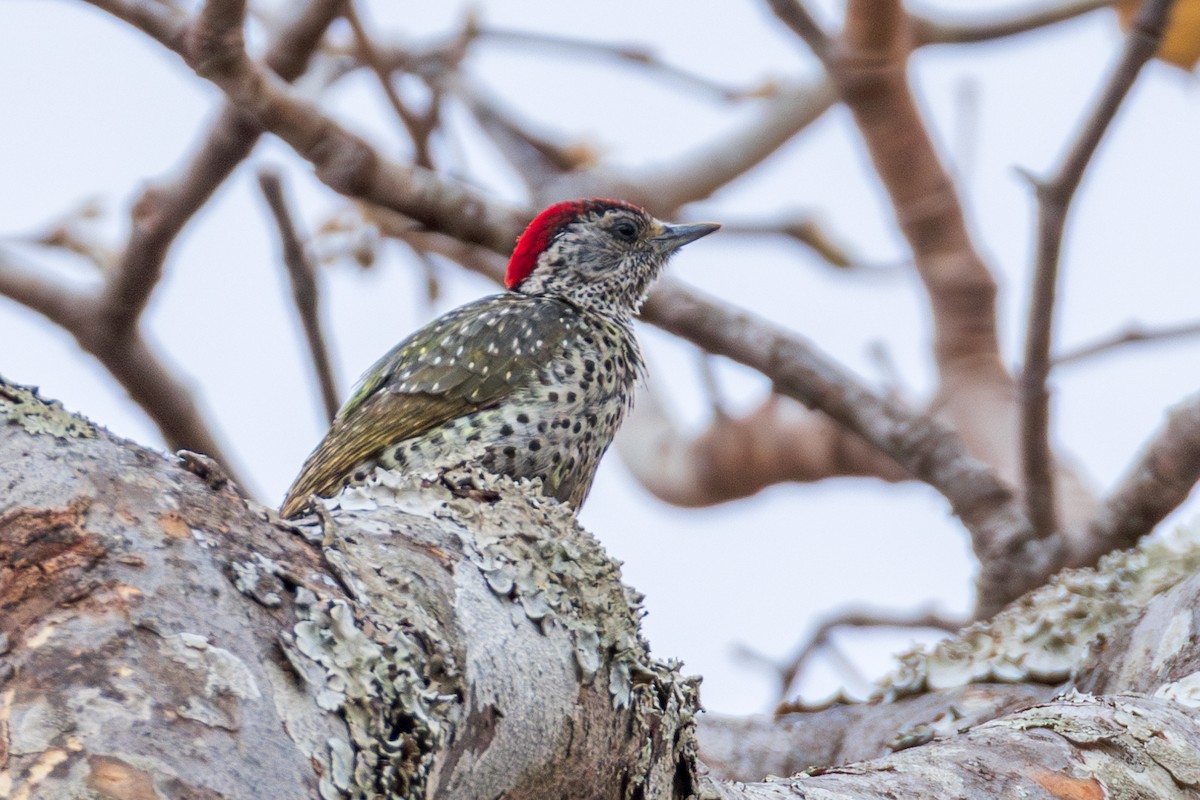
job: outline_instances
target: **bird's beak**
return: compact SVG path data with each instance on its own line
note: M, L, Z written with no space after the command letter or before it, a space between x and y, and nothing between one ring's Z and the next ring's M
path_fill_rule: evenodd
M707 222L690 224L680 224L676 225L660 222L662 232L653 237L652 241L663 253L669 253L720 228L720 224Z

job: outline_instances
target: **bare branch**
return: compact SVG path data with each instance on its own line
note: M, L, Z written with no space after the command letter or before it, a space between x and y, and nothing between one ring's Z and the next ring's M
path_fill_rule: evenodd
M1129 344L1154 343L1200 335L1200 322L1192 322L1153 328L1149 328L1136 323L1130 325L1122 331L1101 338L1096 341L1073 348L1057 355L1052 360L1053 365L1057 367L1076 364L1100 355L1106 354Z
M631 181L630 196L640 199L664 214L688 203L704 199L762 162L823 115L837 100L837 90L826 76L812 82L782 85L759 102L759 115L744 126L706 144L670 163L646 168L635 181Z
M133 205L130 236L112 278L106 286L103 304L108 323L119 328L135 325L162 273L163 264L172 242L189 220L252 149L263 129L231 105L227 105L211 128L201 148L179 177L164 185L148 187ZM342 0L310 0L283 29L266 52L265 63L285 80L293 80L305 71L310 56L341 7ZM160 40L181 34L186 21L182 18L174 19L165 5L114 0L101 0L95 4L138 27L155 26Z
M1046 384L1050 368L1050 350L1061 247L1070 204L1084 173L1108 127L1143 66L1157 50L1172 0L1146 0L1126 40L1123 56L1109 80L1102 96L1091 112L1078 138L1055 175L1047 182L1038 184L1038 241L1026 335L1025 354L1020 381L1022 465L1023 482L1030 519L1038 534L1046 537L1057 529L1052 451L1049 440L1049 399Z
M437 113L423 117L409 110L399 96L392 81L390 73L384 65L379 53L363 25L358 13L352 0L346 0L343 15L351 27L363 61L376 76L389 103L407 130L414 145L416 163L427 168L433 168L432 156L429 147L429 137L436 125Z
M1075 559L1076 563L1089 564L1111 550L1132 547L1141 537L1150 533L1161 520L1185 501L1200 479L1200 395L1193 395L1176 406L1168 413L1166 424L1149 441L1143 453L1132 465L1109 498L1095 521L1090 527L1090 551Z
M323 113L271 73L249 59L243 50L212 59L204 76L223 90L234 104L312 163L317 177L336 192L397 210L418 222L466 241L507 252L529 218L521 212L491 201L464 184L448 180L422 167L403 165L384 159L371 145ZM96 4L137 25L165 46L179 53L179 44L172 35L173 16L154 7L115 0L96 0ZM186 61L190 53L181 52Z
M811 250L829 265L841 269L850 269L864 266L862 262L851 255L825 228L817 218L804 214L797 214L780 220L759 222L722 222L722 234L782 236L798 242Z
M828 36L801 0L767 0L773 13L806 43L819 60L826 62L829 56L830 41Z
M1014 15L979 21L939 20L915 14L909 16L915 46L934 44L966 44L987 41L1020 34L1069 20L1087 13L1114 5L1117 0L1068 0L1059 5L1047 7L1038 6Z
M18 265L13 257L5 249L0 249L0 294L35 311L61 327L69 330L79 326L81 318L87 316L89 308L96 302L93 297L79 292L63 284L52 282L40 276L32 269Z
M315 267L307 253L290 214L280 176L273 170L263 169L258 172L258 181L276 223L280 236L283 259L291 281L294 302L304 328L313 365L319 385L328 423L332 422L340 406L327 348L320 320L319 295L315 275Z
M939 630L952 633L967 625L969 620L950 617L933 609L927 609L904 612L887 609L852 608L830 614L818 620L791 656L781 661L776 661L742 647L738 647L738 654L771 670L777 681L779 702L783 703L788 694L792 692L812 658L832 644L831 634L841 628L886 628ZM781 714L813 710L801 704L788 704L780 707L776 713Z
M891 482L911 480L912 476L884 453L827 416L807 410L792 398L773 393L757 410L741 418L716 413L702 432L685 437L651 380L642 390L616 441L617 450L640 484L661 500L683 507L702 507L750 496L769 486L786 481L810 482L838 476L868 476Z
M988 467L970 455L952 430L935 419L914 415L877 396L798 337L748 313L724 304L668 279L661 281L643 310L643 318L712 352L745 364L771 378L778 391L825 413L887 454L910 473L940 491L969 530L982 569L977 579L977 613L983 617L1045 580L1061 557L1058 541L1036 543L1010 491Z
M687 89L728 101L740 99L756 93L720 84L700 75L662 61L648 48L638 45L620 45L544 33L501 28L479 23L474 28L474 38L505 44L512 44L524 49L530 46L550 48L577 53L586 56L600 56L655 72Z
M11 254L0 249L0 293L22 303L73 335L83 350L93 355L152 420L172 450L185 449L203 453L220 462L237 484L247 486L237 475L212 434L194 401L190 390L150 348L139 329L114 331L107 323L99 296L87 295L37 277L34 269L16 264Z

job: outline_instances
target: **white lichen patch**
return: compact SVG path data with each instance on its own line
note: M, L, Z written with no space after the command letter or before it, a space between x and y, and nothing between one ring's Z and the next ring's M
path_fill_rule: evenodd
M1142 610L1148 601L1200 570L1200 521L1172 533L1144 540L1136 549L1106 555L1095 569L1064 570L1047 585L1026 595L989 620L976 623L927 650L919 648L900 655L898 667L880 683L879 695L889 700L932 689L941 689L977 682L1042 682L1051 684L1066 681L1087 658L1103 635Z
M19 425L29 433L36 435L51 435L61 439L78 438L95 438L96 432L91 422L80 416L66 411L58 401L44 399L39 396L37 389L8 383L0 376L0 420Z
M235 713L237 701L259 701L262 696L250 668L231 651L213 645L203 636L187 633L163 636L160 647L162 653L202 678L202 682L187 683L195 689L175 710L182 716L210 726L233 730L238 730L238 719Z
M359 618L350 604L341 599L322 599L303 587L297 590L295 601L299 621L281 644L293 662L307 661L309 667L297 670L311 683L319 706L342 715L351 739L330 738L327 752L313 755L329 766L319 784L322 798L424 797L425 780L433 758L454 730L448 707L459 700L452 660L444 654L439 630L420 610L395 597L365 595L357 608L366 610L367 618ZM352 573L362 567L343 553L343 568ZM359 583L359 591L367 592L366 581ZM431 665L436 660L436 678Z
M451 497L449 491L436 485L437 475L417 475L375 466L364 481L347 486L334 496L323 500L326 509L330 511L341 510L351 512L373 511L381 507L401 508L405 513L421 516L431 516L445 506L445 501Z

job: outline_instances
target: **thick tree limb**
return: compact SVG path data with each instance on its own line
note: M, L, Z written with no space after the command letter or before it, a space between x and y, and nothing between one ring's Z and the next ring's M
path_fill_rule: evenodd
M686 797L695 789L694 684L651 658L637 628L636 597L620 583L618 568L576 524L569 508L476 474L460 496L415 477L373 496L392 503L380 509L367 492L297 529L227 488L216 490L163 457L122 442L15 386L0 383L0 481L10 488L0 499L0 675L0 786L13 796L60 797L105 794L107 786L139 786L138 797L397 797L622 798L637 790L647 798Z
M1052 449L1050 443L1049 397L1046 384L1051 365L1050 350L1061 247L1071 201L1087 167L1116 113L1143 66L1157 51L1172 0L1148 0L1143 5L1126 40L1124 53L1076 141L1057 172L1049 181L1036 183L1038 199L1038 237L1023 362L1020 381L1022 475L1029 515L1036 530L1043 536L1050 535L1059 525L1055 508L1055 481Z
M1022 630L1050 646L1087 632L1056 665L1063 669L1092 652L1087 641L1104 641L1100 659L1079 671L1080 682L1111 694L1072 694L1012 712L1013 705L1043 698L1040 687L968 687L889 704L819 711L826 748L801 743L799 714L778 725L746 724L764 756L734 750L711 737L715 763L730 773L774 762L792 770L811 755L809 774L751 784L723 780L696 761L694 684L651 658L637 630L636 594L621 585L617 568L563 508L514 484L477 473L448 475L444 481L381 475L373 485L343 494L326 513L297 527L156 455L114 438L18 386L0 383L0 543L0 674L7 676L0 700L0 782L15 796L69 796L137 791L137 796L361 797L378 795L439 797L749 798L828 793L853 799L890 795L1059 798L1068 790L1116 797L1133 785L1162 798L1190 797L1200 778L1200 719L1197 712L1197 548L1115 563L1030 599ZM963 640L998 648L1032 641L997 634ZM1070 601L1079 590L1115 615L1092 615ZM1011 665L1037 665L1037 649L1013 650ZM793 741L791 761L766 752ZM834 759L874 756L877 760L841 767ZM1038 613L1048 597L1059 613Z

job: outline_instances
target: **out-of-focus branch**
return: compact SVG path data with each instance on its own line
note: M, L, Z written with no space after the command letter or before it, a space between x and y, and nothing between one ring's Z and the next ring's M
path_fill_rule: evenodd
M770 669L777 682L779 703L783 703L796 685L812 658L831 644L831 634L841 628L879 628L939 630L952 633L967 625L969 620L953 618L932 609L926 609L907 612L879 609L852 608L828 615L816 621L806 640L800 643L790 657L777 661L742 646L738 647L738 656ZM812 710L797 704L780 705L776 713L782 714Z
M640 484L657 497L672 504L685 507L702 507L750 496L771 485L788 481L809 482L837 476L870 476L893 482L912 480L912 476L881 451L826 416L809 411L789 397L773 394L756 410L743 418L715 414L701 433L687 438L679 429L652 382L639 391L638 399L616 440L617 450Z
M484 41L516 45L524 49L532 46L577 53L586 56L600 56L655 72L688 89L725 100L736 100L753 93L717 83L705 77L668 63L658 58L651 49L638 45L621 45L537 32L508 29L477 23L473 30L474 38Z
M352 0L346 0L343 15L352 29L357 46L365 63L376 76L390 105L407 130L413 143L415 151L414 162L426 168L433 168L432 156L429 147L430 136L436 126L437 116L435 105L428 116L420 116L409 109L400 98L392 81L391 76L363 24Z
M103 294L86 294L39 278L34 268L17 265L10 253L0 250L0 293L39 313L74 336L82 349L95 357L157 426L170 449L186 449L204 453L217 460L236 483L245 486L213 437L193 399L191 391L150 348L139 328L113 330L104 315Z
M1149 441L1143 453L1131 466L1115 490L1109 497L1089 530L1091 536L1086 542L1091 549L1072 560L1076 563L1091 564L1108 551L1134 546L1141 537L1151 532L1164 517L1184 502L1200 480L1200 395L1193 395L1180 403L1168 413L1166 424Z
M187 389L144 343L137 324L161 275L167 252L178 233L251 149L262 129L230 104L218 119L200 150L178 178L166 184L147 188L132 207L130 235L97 297L84 300L66 293L53 302L45 294L34 308L75 335L85 350L97 357L154 422L170 447L209 454L232 473L232 468ZM313 0L302 7L277 36L265 55L266 63L287 80L303 73L310 55L339 9L341 0ZM122 12L132 25L153 27L162 38L174 41L182 49L188 23L182 15L163 4L115 2L96 4L113 12ZM207 10L209 31L223 30L229 35L230 20L240 14L237 4L219 4ZM47 303L72 309L71 313L54 312ZM232 33L240 42L240 31Z
M1124 53L1061 167L1050 180L1036 183L1038 200L1038 238L1025 345L1025 354L1020 380L1021 416L1022 473L1030 519L1039 535L1047 536L1057 529L1053 456L1049 440L1049 400L1046 383L1049 374L1051 340L1062 240L1071 201L1089 163L1116 113L1143 66L1157 51L1172 0L1146 0L1126 40Z
M92 298L64 285L52 282L42 277L30 268L19 266L8 252L0 248L0 294L40 314L61 327L69 330L79 326L81 317L86 315L89 305L93 303Z
M1139 324L1132 324L1122 331L1101 338L1093 342L1079 346L1056 355L1052 360L1052 365L1058 367L1076 364L1100 355L1106 354L1130 344L1154 343L1200 335L1200 321L1152 328L1148 328Z
M772 12L805 43L822 62L826 62L829 57L830 40L828 35L814 18L801 0L767 0Z
M289 211L280 176L275 170L263 169L258 172L259 183L277 226L280 236L283 260L287 269L292 287L294 302L304 328L328 422L332 422L340 406L327 348L320 320L319 297L315 274L315 266L309 257Z
M977 615L985 617L1024 592L1041 584L1061 557L1056 540L1036 542L1009 488L999 480L993 471L968 453L959 438L947 425L931 418L910 414L895 404L879 397L797 337L760 318L707 297L668 279L661 281L643 310L643 318L716 354L723 355L763 373L773 381L777 391L825 413L883 451L914 476L940 491L971 533L981 569L978 579Z
M133 326L161 276L165 256L176 235L252 148L262 130L232 105L226 107L205 138L205 143L180 176L168 184L147 188L133 206L131 231L121 259L105 291L105 315L113 326ZM266 52L265 63L285 80L293 80L305 70L309 58L331 21L337 16L342 0L311 0L288 22ZM143 24L155 26L163 36L181 33L186 21L164 5L113 1L95 3L140 28Z
M1099 9L1114 5L1117 0L1068 0L1058 5L1046 7L1038 6L1012 15L977 21L963 20L940 20L916 14L909 15L914 45L920 46L931 44L967 44L998 39L1035 30L1065 21Z
M829 79L824 76L811 82L780 85L773 93L758 101L759 114L742 126L666 164L649 166L640 172L631 189L631 195L661 213L667 213L688 203L704 199L762 162L823 115L837 101L837 91Z
M722 222L722 235L780 236L802 244L814 252L829 265L839 269L852 269L863 265L861 261L850 254L827 230L816 218L801 213L781 220L753 223L755 222Z

